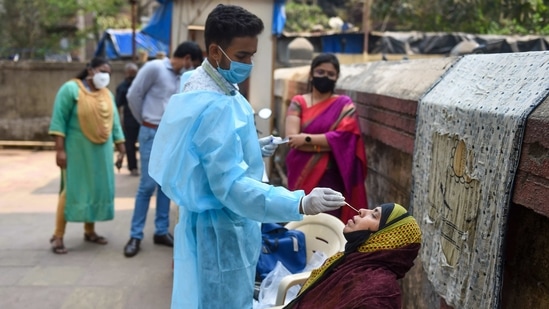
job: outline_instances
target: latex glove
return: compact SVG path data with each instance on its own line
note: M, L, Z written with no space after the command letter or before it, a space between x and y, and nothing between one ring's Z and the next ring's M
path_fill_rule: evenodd
M314 215L319 213L324 212L335 210L339 208L344 205L345 201L344 197L341 193L336 191L329 188L314 188L310 193L302 198L302 205L303 213L307 215Z
M271 134L270 136L264 137L259 139L259 143L261 148L261 152L263 157L269 157L273 155L279 145L272 143L274 137Z

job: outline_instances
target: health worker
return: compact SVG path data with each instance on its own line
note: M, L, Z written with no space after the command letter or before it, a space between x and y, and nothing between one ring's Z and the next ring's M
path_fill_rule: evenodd
M252 309L256 265L261 247L260 223L302 220L302 214L314 214L337 209L345 203L342 193L326 188L316 188L306 196L302 190L290 191L283 187L277 187L260 182L264 171L263 157L272 155L276 149L269 136L258 140L251 105L239 92L237 85L248 78L253 66L252 59L257 50L258 36L264 29L263 23L257 16L238 6L220 4L211 11L206 20L205 31L206 58L185 83L183 92L172 96L160 124L154 140L148 172L162 188L165 194L179 206L179 222L175 229L174 272L172 309L215 308Z

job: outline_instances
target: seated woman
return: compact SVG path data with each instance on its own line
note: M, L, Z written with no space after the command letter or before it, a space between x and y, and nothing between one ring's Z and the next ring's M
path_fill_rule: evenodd
M401 291L397 280L403 278L406 272L410 270L420 248L421 240L421 231L415 219L400 205L393 203L387 203L373 209L360 209L358 215L348 221L343 231L347 242L344 252L338 253L331 257L319 268L314 270L302 287L297 297L283 308L301 308L401 308Z

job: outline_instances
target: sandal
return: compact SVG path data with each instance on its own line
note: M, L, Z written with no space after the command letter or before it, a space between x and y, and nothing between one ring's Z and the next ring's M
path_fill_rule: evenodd
M64 254L68 253L68 252L63 243L63 239L59 237L53 236L52 237L50 240L51 248L53 253L58 254Z
M95 234L87 235L89 234L84 234L84 240L90 242L98 244L103 245L107 244L108 242L106 238L102 236L100 236L94 233Z

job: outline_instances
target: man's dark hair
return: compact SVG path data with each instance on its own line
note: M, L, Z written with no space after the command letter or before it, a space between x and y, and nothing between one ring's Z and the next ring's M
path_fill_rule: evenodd
M257 36L263 31L264 27L262 20L258 17L241 7L232 5L226 5L220 4L212 10L208 16L205 25L205 41L207 53L211 43L217 43L223 48L229 45L234 38L239 37L253 37Z
M201 61L202 59L202 52L198 44L192 41L185 41L179 45L173 53L173 57L178 58L183 58L187 55L190 55L192 61Z

